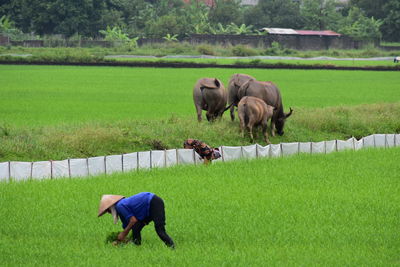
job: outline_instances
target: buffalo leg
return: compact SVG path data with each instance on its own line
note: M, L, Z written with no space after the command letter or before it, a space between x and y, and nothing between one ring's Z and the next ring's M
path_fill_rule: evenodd
M209 109L206 114L207 118L209 122L214 122L216 119L216 111L213 109Z
M267 124L263 124L262 126L263 136L264 134L264 139L267 144L268 144L272 143L269 141L268 133L267 129L268 130Z
M275 137L275 122L271 120L271 128L270 126L271 130L271 133L272 137Z
M196 110L198 122L201 122L202 120L202 108L198 105L194 106L196 107Z
M244 122L241 121L240 124L240 128L241 136L243 139L245 135L244 130L245 132L245 127Z
M244 138L245 125L245 119L243 115L239 114L238 113L240 123L240 127L241 137Z
M231 121L234 121L235 119L235 113L234 115L235 110L235 106L233 104L230 108L230 113Z
M253 126L252 128L251 124L249 124L248 127L251 140L252 144L254 142L253 131Z

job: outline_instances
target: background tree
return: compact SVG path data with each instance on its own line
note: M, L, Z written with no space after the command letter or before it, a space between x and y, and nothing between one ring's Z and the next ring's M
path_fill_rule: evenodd
M154 21L149 21L146 25L146 34L147 36L156 37L162 37L168 35L166 34L176 35L180 37L183 37L188 31L188 24L179 19L183 17L180 17L172 14L170 15L165 15L160 17Z
M231 23L240 24L244 23L243 22L243 14L242 9L240 3L240 1L236 0L216 0L215 2L215 6L212 7L209 12L209 18L210 22L214 25L218 25L216 24L220 23L223 25L227 25Z
M373 17L376 19L382 19L387 16L386 15L384 10L383 9L384 5L389 1L387 0L350 0L350 5L351 7L355 6L361 9L367 17Z
M349 15L343 20L342 25L339 32L352 37L357 40L373 40L380 39L382 35L379 29L382 24L382 20L375 20L373 17L371 18L366 17L364 13L360 8L356 7L352 7L349 12Z
M304 29L315 30L332 30L336 31L338 29L340 21L342 20L342 15L336 9L336 0L303 0L300 9L300 13L303 19L304 23Z
M237 26L236 32L245 28L247 33L251 25L253 31L264 27L275 27L318 30L331 29L361 39L373 39L382 36L384 40L393 41L400 41L400 0L350 0L348 4L338 9L338 5L335 0L260 0L256 6L244 7L240 5L240 0L215 0L215 6L209 8L201 1L193 0L188 4L181 0L31 0L2 0L0 7L0 17L4 16L14 22L13 29L28 33L43 35L50 34L61 34L67 37L75 35L90 37L96 37L100 35L99 30L116 27L120 29L131 37L155 36L160 37L177 34L180 38L192 33L226 33L232 29L232 23Z
M381 27L382 32L384 40L391 41L395 41L400 42L400 1L398 0L389 0L383 7L384 12L385 14L385 18L383 19L383 23Z
M295 2L292 0L260 0L257 5L246 10L244 14L244 20L245 24L249 25L253 25L255 29L259 29L265 27L300 28L304 25L302 17L300 15L300 10L299 3Z

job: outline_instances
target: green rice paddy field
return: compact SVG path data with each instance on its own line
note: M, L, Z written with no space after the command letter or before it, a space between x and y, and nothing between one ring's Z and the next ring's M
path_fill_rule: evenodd
M287 158L254 160L215 164L211 166L183 166L84 179L73 179L4 183L0 184L0 259L3 266L32 265L74 265L106 266L115 265L172 266L398 266L400 262L400 197L399 166L400 148L391 148L337 153L325 155L301 155ZM154 191L166 201L167 230L177 245L173 252L159 240L152 224L143 229L141 248L131 244L114 247L105 241L108 233L122 230L119 225L114 225L110 214L97 218L98 203L102 194L120 194L128 196L143 191Z
M400 76L398 71L357 71L311 70L230 69L212 68L198 69L53 66L30 66L0 65L0 161L17 160L23 161L58 160L69 158L97 156L155 149L167 149L180 147L186 138L196 138L204 140L213 146L228 145L234 146L250 144L249 138L240 138L238 121L231 122L227 112L221 121L212 124L206 123L198 124L192 98L192 87L200 77L217 77L226 84L233 73L247 73L261 80L270 80L275 82L281 90L286 111L292 106L294 113L287 121L284 136L271 138L272 143L304 141L316 141L348 138L352 136L360 137L375 133L400 133ZM260 133L255 141L264 144Z
M32 265L96 265L105 266L126 264L148 266L400 266L400 180L400 148L340 152L326 155L298 155L291 157L217 163L210 166L181 166L82 179L69 179L0 183L0 261L3 266ZM237 133L238 121L231 122L226 113L222 120L213 124L197 123L192 100L192 86L199 77L219 77L225 84L234 72L248 73L261 80L273 80L281 89L285 107L293 106L296 113L287 121L285 137L273 138L273 142L319 140L382 132L391 133L400 132L400 76L398 72L269 70L245 69L172 69L105 67L0 66L0 160L44 160L137 151L150 146L149 140L158 141L171 147L179 147L185 138L198 137L219 145L233 145L248 144ZM97 219L98 204L102 194L120 194L128 196L143 191L155 192L166 201L167 230L177 245L173 252L159 240L151 225L142 230L143 243L141 247L130 244L115 247L105 242L108 234L122 229L113 223L109 214Z
M387 102L398 102L400 98L400 77L399 72L349 71L307 70L225 69L198 69L99 67L53 66L12 66L0 65L0 104L1 122L13 125L45 125L91 121L106 121L110 122L127 119L143 119L143 120L168 118L173 114L182 117L195 117L192 95L192 89L198 78L205 77L218 77L227 85L230 76L235 73L247 73L254 76L259 80L273 81L280 87L286 107L305 107L309 108L367 104Z

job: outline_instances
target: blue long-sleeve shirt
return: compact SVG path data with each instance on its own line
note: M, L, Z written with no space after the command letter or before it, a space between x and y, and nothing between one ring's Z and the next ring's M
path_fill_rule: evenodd
M155 194L148 192L144 192L137 194L127 198L122 199L114 206L122 222L122 227L125 228L128 224L131 217L135 216L137 220L142 221L149 216L150 205L150 201L151 201Z

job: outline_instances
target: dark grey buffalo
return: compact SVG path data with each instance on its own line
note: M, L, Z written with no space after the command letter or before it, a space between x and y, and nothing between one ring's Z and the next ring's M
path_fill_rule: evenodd
M231 120L234 121L235 117L234 110L236 105L237 108L240 99L238 96L238 92L240 87L246 82L250 80L256 80L255 78L249 75L245 74L235 74L231 76L231 77L228 84L228 104L229 104Z
M286 119L291 115L293 111L290 107L290 113L284 113L281 94L277 86L272 82L264 82L253 80L249 80L240 87L238 94L239 99L245 96L252 96L257 97L263 100L268 105L275 107L274 113L271 120L271 133L273 137L275 135L275 129L280 136L284 134L283 130Z
M227 102L227 93L225 88L223 84L219 79L215 78L202 78L197 81L194 87L193 92L193 98L197 114L198 121L200 122L202 119L202 110L207 110L206 116L208 121L213 121L217 118L222 116L226 106Z

